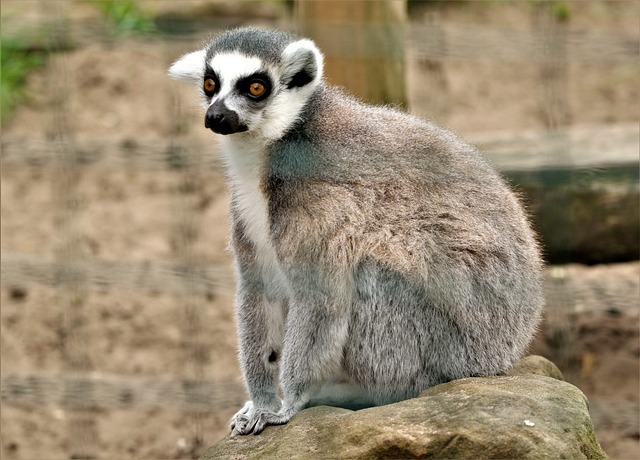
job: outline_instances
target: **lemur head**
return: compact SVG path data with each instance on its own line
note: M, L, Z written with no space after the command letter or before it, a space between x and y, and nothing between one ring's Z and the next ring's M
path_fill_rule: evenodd
M206 109L205 126L216 133L227 135L245 133L269 140L279 139L295 123L308 99L322 81L323 56L313 42L307 39L299 40L285 32L252 28L241 28L225 32L215 38L203 49L184 55L171 66L169 73L173 78L196 83L200 89Z

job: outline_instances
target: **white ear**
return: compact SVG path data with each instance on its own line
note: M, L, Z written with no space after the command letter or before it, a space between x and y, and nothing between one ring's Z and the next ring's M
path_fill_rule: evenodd
M284 72L284 80L289 88L302 87L310 83L314 86L322 79L323 71L323 55L317 47L314 42L308 39L303 39L292 43L285 48L282 57L285 65Z
M180 58L169 68L168 73L172 78L193 83L198 83L203 79L204 75L206 52L205 50L199 50L184 55Z

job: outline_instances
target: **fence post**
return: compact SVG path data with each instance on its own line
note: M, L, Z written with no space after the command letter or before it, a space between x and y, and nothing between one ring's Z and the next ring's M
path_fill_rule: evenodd
M65 53L61 51L52 62L52 95L53 116L51 134L56 159L54 163L57 173L53 175L52 185L53 189L54 224L57 240L53 249L57 270L55 274L56 296L62 319L58 332L62 347L62 358L65 371L72 374L89 373L93 367L92 359L88 351L89 333L87 326L87 289L83 273L77 264L82 256L81 245L82 238L78 223L81 206L77 191L82 179L82 169L79 164L79 153L74 141L72 109L69 105L70 83L73 79L69 74ZM66 419L70 458L96 458L98 441L95 410L88 397L78 396L90 394L94 389L91 384L78 386L68 385L64 391L64 401L69 407ZM68 42L67 5L49 1L43 8L49 9L55 19L50 51L56 51L64 50L64 43Z
M534 29L539 46L540 60L540 82L538 95L542 120L546 128L553 130L566 126L570 123L570 110L568 102L568 66L566 17L560 15L555 7L556 2L537 2L534 9Z
M440 8L428 8L424 15L424 26L421 22L420 34L412 34L412 42L415 36L420 38L420 47L419 51L416 42L412 43L412 48L414 57L412 60L417 69L412 75L421 80L412 82L412 90L414 101L424 100L429 101L423 114L440 123L446 123L450 113L450 103L449 84L446 73L445 62L447 51L445 30L442 23ZM417 108L411 108L416 112Z
M343 1L339 0L313 1L298 0L296 14L300 34L313 38L325 55L325 75L329 83L344 87L351 93L368 102L379 104L391 104L403 107L407 107L404 57L406 10L406 0L357 0Z

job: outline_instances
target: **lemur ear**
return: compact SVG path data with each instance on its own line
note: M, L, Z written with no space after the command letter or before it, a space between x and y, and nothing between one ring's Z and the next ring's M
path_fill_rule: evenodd
M199 83L203 79L204 74L206 51L204 50L199 50L184 55L180 58L169 68L168 73L173 79L185 81L193 83Z
M314 83L313 87L321 80L323 71L323 56L312 40L304 39L292 43L285 48L282 57L284 64L283 80L289 89L297 87L304 87L310 83Z

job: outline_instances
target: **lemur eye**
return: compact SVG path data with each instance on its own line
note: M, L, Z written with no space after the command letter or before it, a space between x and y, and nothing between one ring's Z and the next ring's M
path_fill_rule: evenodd
M252 96L257 97L261 96L265 93L266 89L266 86L261 82L259 81L255 81L251 83L249 87L249 91Z
M271 91L271 81L268 75L264 71L256 74L246 77L238 81L236 87L239 92L248 98L256 101L261 101L268 97Z
M207 78L204 82L204 90L207 95L210 95L214 93L216 89L216 85L215 80L211 78Z

